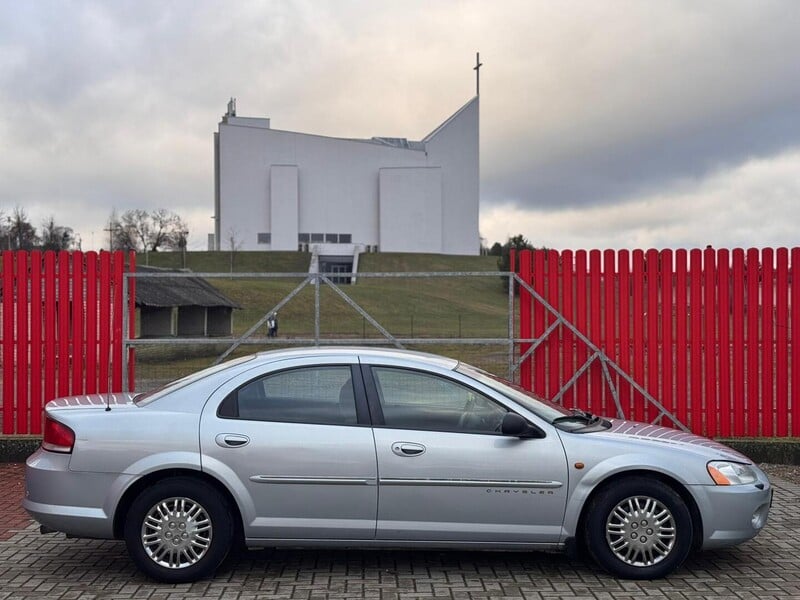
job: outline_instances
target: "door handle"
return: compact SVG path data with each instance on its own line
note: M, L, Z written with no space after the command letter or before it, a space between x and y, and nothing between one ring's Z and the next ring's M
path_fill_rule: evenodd
M225 448L235 448L244 446L248 444L250 440L246 435L223 433L216 436L215 440L218 445Z
M426 449L424 445L416 443L404 442L395 442L392 446L392 452L397 455L403 457L409 457L418 456L424 453Z

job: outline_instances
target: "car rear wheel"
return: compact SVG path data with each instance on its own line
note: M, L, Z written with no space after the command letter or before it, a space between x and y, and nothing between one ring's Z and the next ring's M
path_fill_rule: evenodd
M615 576L631 579L653 579L665 576L682 564L690 550L692 542L692 523L689 511L681 496L667 485L657 480L644 477L631 477L606 487L592 500L587 517L585 533L586 546L596 562Z
M182 477L163 480L140 493L130 507L125 522L124 535L129 554L140 569L148 575L157 580L170 583L193 581L213 574L225 558L231 546L234 532L233 523L228 505L224 497L216 489L191 478Z

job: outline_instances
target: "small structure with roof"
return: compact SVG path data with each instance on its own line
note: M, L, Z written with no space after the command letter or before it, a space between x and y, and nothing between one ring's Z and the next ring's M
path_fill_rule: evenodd
M233 311L242 307L227 297L201 277L140 277L136 277L135 298L136 306L139 310L140 326L140 337L208 337L231 336ZM165 269L146 266L137 266L137 273L186 273L186 270Z

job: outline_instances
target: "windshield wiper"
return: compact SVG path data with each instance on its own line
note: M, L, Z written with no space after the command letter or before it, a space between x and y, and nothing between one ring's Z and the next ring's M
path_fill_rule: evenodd
M589 424L593 424L599 421L601 417L590 414L592 413L577 408L571 408L572 414L558 417L552 421L552 424L579 419L580 420L585 420Z

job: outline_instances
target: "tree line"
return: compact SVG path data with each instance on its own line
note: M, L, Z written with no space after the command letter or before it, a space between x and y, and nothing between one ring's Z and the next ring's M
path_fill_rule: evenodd
M108 229L112 249L141 252L157 252L161 250L186 250L189 232L185 222L177 213L161 208L149 212L141 209L126 210L120 217L113 211L109 220Z
M80 243L71 227L58 224L52 215L45 219L38 230L30 221L25 210L21 207L17 207L7 215L4 210L0 210L0 250L31 250L35 249L48 250L70 250L78 248Z
M162 250L185 250L187 245L189 230L184 220L174 212L162 208L149 211L138 209L128 210L119 215L114 210L110 217L105 230L108 234L108 249L142 252L156 252ZM71 227L57 223L53 216L46 218L38 229L31 222L25 210L18 206L8 213L0 208L0 250L81 250L81 240Z

